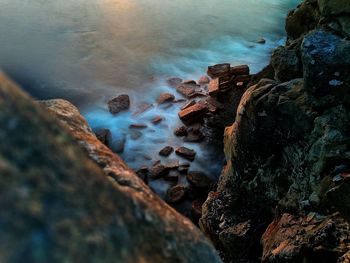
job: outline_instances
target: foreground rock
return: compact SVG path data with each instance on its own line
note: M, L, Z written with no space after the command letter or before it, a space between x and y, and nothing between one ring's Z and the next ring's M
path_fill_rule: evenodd
M128 95L123 94L116 97L109 101L108 102L108 106L109 110L112 114L116 114L122 111L128 110L130 106L130 99Z
M271 64L253 78L238 107L234 124L225 129L225 152L227 164L223 169L217 189L210 193L203 206L200 227L212 240L220 251L225 262L271 262L286 263L313 262L342 263L349 262L349 253L350 186L348 177L350 164L350 79L348 74L350 67L350 42L347 38L349 31L346 26L350 20L348 1L337 1L312 0L304 2L288 15L286 28L288 33L287 45L279 48L273 54Z
M0 186L1 192L0 207L1 235L0 240L1 262L74 262L78 259L90 262L138 262L213 262L221 262L212 247L190 221L181 216L156 197L140 179L115 155L97 139L75 107L66 101L57 100L44 103L54 115L48 115L47 111L32 101L2 74L0 80L0 138L2 142L0 146ZM144 242L150 238L152 242Z

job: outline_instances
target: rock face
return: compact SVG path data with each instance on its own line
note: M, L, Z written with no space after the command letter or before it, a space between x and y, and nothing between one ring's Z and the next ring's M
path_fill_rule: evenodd
M274 53L269 67L255 77L240 101L234 124L225 130L225 152L227 164L224 168L216 192L211 192L203 207L203 212L200 222L201 228L213 241L222 254L225 262L335 262L349 262L349 252L350 189L348 176L350 172L350 86L349 71L350 41L346 39L348 32L340 21L340 16L345 22L349 17L349 1L321 1L311 0L304 2L288 15L286 26L288 37L286 46L278 48ZM274 80L260 78L268 75L275 76ZM269 74L272 68L274 74Z
M49 115L46 109L34 102L2 74L0 80L0 157L0 186L1 194L0 205L1 209L0 220L0 262L74 262L78 259L91 262L183 262L221 262L212 247L192 224L156 197L140 179L115 155L97 139L75 107L65 101L59 100L44 102L53 115Z

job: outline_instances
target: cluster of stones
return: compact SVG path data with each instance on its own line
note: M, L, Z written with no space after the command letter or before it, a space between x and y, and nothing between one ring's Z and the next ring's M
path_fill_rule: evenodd
M208 128L205 120L211 117L219 117L220 112L225 111L225 103L231 103L226 94L238 89L242 95L251 77L248 65L232 66L228 63L212 65L208 67L207 76L202 76L198 81L190 80L185 81L177 77L172 77L167 79L167 84L174 89L182 98L177 100L175 95L170 93L161 93L156 100L157 105L161 105L166 108L170 107L174 103L184 103L177 115L183 124L174 130L175 136L183 138L184 142L198 143L205 140ZM174 153L178 158L168 163L163 163L159 160L154 161L151 167L144 166L136 171L139 177L143 179L146 183L153 180L157 180L161 179L169 182L169 188L164 199L170 204L175 205L185 201L192 201L190 216L196 223L201 215L201 207L207 196L208 192L212 189L213 183L208 176L201 172L190 170L191 163L195 161L196 157L196 153L193 149L187 148L181 145L177 145L177 147L167 146L160 150L159 154L163 159L168 157ZM112 99L107 103L109 111L113 114L117 114L130 109L130 96L123 94ZM110 147L116 152L122 152L124 147L125 141L121 142L120 145L111 147L112 135L108 129L101 129L96 132L96 136L105 144ZM132 133L132 138L136 139L142 136L141 130L149 126L143 123L136 123L129 126ZM137 111L133 114L138 115L153 107L153 105L146 103L139 105ZM150 122L155 126L165 120L162 116L155 116ZM187 160L181 164L180 160Z

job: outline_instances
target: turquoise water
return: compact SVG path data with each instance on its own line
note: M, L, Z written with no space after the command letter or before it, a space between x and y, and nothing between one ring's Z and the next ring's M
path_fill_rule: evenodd
M223 62L229 62L233 64L250 64L252 72L256 72L266 65L273 47L283 42L284 30L284 20L288 10L296 6L299 1L293 0L119 0L0 0L0 67L4 70L34 96L41 99L54 98L58 97L67 99L78 105L90 123L95 128L109 128L113 133L114 141L126 140L125 150L122 156L131 167L135 168L159 159L158 152L165 145L179 146L184 145L181 140L173 136L173 129L180 125L177 115L178 104L168 109L156 107L136 117L133 114L137 104L144 101L154 103L157 96L162 92L167 91L176 94L174 90L166 85L165 80L167 76L178 76L184 79L197 79L205 72L208 65ZM219 156L213 156L205 144L184 144L199 151L197 160L193 165L193 169L203 170L217 178L222 164ZM122 93L130 94L132 101L131 111L115 116L110 115L106 107L106 100ZM129 124L142 122L149 125L138 140L130 139ZM167 120L158 126L153 126L148 122L156 115L162 115ZM262 37L268 42L264 45L257 44L256 40Z

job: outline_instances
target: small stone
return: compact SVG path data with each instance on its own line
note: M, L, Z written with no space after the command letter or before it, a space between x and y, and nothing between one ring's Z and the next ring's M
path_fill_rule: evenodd
M163 121L163 117L159 116L155 116L151 121L154 125L158 124Z
M169 188L166 194L166 202L170 203L171 204L177 203L183 200L185 196L185 187L180 185L176 185L176 186Z
M144 129L148 127L147 125L143 124L133 124L129 125L129 128L132 129Z
M108 102L108 107L109 111L113 114L116 114L122 111L128 110L130 106L130 99L128 95L124 94L116 97L109 101Z
M172 87L176 87L181 84L183 80L181 78L175 77L171 77L167 79L167 84Z
M172 152L173 154L174 148L170 146L168 146L164 147L161 151L160 149L159 155L166 157L168 157Z
M190 161L194 161L196 154L196 152L192 149L191 149L184 147L181 147L177 148L175 152L176 152L176 154Z
M182 137L187 135L188 134L187 129L185 126L181 126L181 127L176 128L174 132L175 135L179 137Z
M104 144L108 147L111 141L112 135L109 129L101 129L97 131L96 130L96 134L95 132L97 139L98 139Z
M163 104L165 103L174 101L175 97L173 94L167 93L161 93L157 99L157 103L159 104Z
M179 168L178 166L178 171L181 173L187 173L190 167L190 163L182 163L184 164L180 164Z
M192 171L187 174L187 179L194 187L201 188L208 188L210 187L212 183L210 179L202 172L196 171Z
M201 76L199 80L198 81L199 84L203 85L208 84L210 80L208 76Z
M263 38L261 38L256 41L258 44L265 44L266 42L267 41Z
M113 140L110 144L110 148L111 148L113 152L118 153L123 153L125 147L126 141L126 136L121 136L123 137Z

